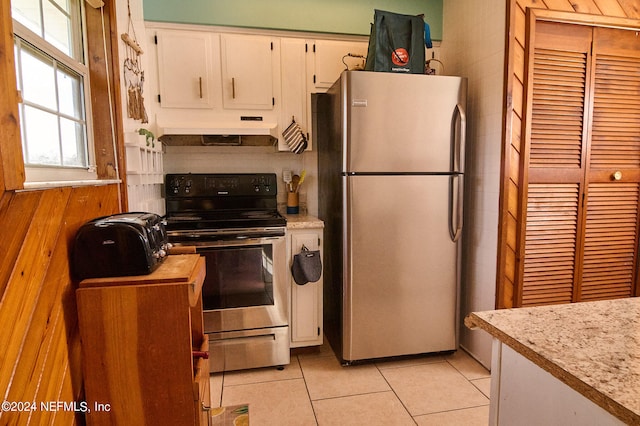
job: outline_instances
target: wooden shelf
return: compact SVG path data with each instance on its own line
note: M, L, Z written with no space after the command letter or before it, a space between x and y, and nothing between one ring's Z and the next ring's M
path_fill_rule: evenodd
M87 425L116 424L153 424L194 425L207 424L209 400L209 359L193 357L193 351L208 351L208 342L203 329L201 290L205 275L205 260L196 254L170 255L158 269L149 275L82 280L77 293L79 323L82 342L85 398L91 411L87 413ZM102 404L109 410L99 411L96 404Z

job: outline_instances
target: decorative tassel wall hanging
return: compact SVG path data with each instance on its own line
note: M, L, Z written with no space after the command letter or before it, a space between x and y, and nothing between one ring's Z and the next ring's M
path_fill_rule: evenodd
M148 123L148 117L144 105L143 89L144 79L144 72L141 68L140 63L140 56L144 53L137 41L135 33L135 29L132 22L129 1L127 1L128 15L128 26L127 33L122 34L121 37L126 46L126 57L123 64L124 79L127 91L127 109L128 117L137 120L141 120L142 123Z

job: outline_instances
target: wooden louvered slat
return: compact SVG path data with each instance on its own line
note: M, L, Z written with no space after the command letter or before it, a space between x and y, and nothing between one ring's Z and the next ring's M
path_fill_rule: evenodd
M598 54L595 61L595 79L593 121L590 164L592 168L635 168L640 167L640 58L631 58L619 57L611 55Z
M563 167L580 168L582 163L582 141L586 71L586 53L559 51L548 49L536 48L534 54L533 84L531 122L530 167Z
M594 183L589 185L585 231L583 268L580 301L597 300L611 298L630 297L633 293L636 264L636 251L639 195L640 185L636 183Z
M562 303L572 302L574 280L574 270L578 216L579 184L530 184L528 197L522 296L522 306Z

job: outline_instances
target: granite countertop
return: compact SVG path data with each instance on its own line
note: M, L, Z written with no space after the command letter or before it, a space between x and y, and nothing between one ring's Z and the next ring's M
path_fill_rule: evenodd
M640 297L613 300L479 312L469 314L465 319L466 327L483 329L581 394L628 424L640 424Z
M287 220L287 229L300 229L323 228L324 226L324 222L318 218L314 216L308 215L300 215L282 214Z

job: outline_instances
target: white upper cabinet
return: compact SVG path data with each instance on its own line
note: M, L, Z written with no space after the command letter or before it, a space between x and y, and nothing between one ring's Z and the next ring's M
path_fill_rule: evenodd
M310 57L311 63L310 67L313 71L313 86L316 92L322 92L331 87L345 69L347 64L349 69L353 69L358 65L364 65L364 59L346 56L350 54L366 56L368 48L368 42L329 40L315 40L313 43L313 53Z
M222 34L221 39L223 104L225 109L273 109L275 103L274 90L274 65L278 64L274 57L274 53L276 41L271 37L263 36Z
M160 105L165 108L215 108L220 95L220 85L216 83L219 79L219 35L205 32L174 30L158 30L156 36L158 63L158 77L160 101Z
M306 60L306 48L307 44L304 39L281 38L281 64L282 98L280 106L281 110L281 129L284 130L290 125L293 118L299 124L303 131L308 135L309 131L309 125L307 113L309 107L306 95L307 91ZM280 137L279 142L279 150L288 151L289 149L284 140Z

